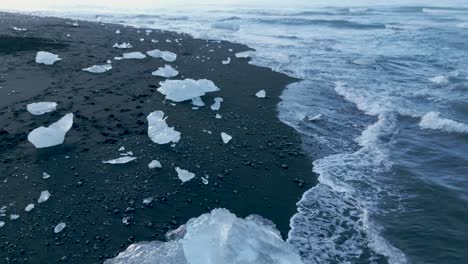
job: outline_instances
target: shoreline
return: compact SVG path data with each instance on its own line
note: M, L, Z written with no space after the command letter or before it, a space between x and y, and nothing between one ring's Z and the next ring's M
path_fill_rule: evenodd
M9 64L0 71L1 82L0 117L4 126L0 131L0 156L3 161L0 199L6 206L6 216L0 218L7 223L2 228L0 257L11 259L6 263L53 261L67 260L73 262L81 255L80 263L97 263L114 256L135 241L164 240L164 234L191 219L216 208L226 208L240 217L258 213L275 223L283 236L287 235L290 219L297 209L295 205L305 191L314 186L312 163L302 148L300 134L277 118L277 105L285 86L297 80L267 69L248 64L248 59L235 58L235 53L249 50L247 46L221 41L209 41L194 39L188 35L166 31L139 29L119 25L80 21L78 27L72 26L73 20L49 17L40 17L0 12L0 58ZM174 66L181 74L174 79L210 79L222 90L203 96L206 106L194 111L187 101L173 106L156 90L163 79L150 74L166 64ZM35 149L26 139L27 133L36 127L50 124L69 112L75 113L75 121L63 144L49 149ZM176 147L154 144L147 136L146 115L155 110L164 110L169 125L181 132L181 139ZM151 58L140 60L113 60L124 52L152 50L156 48L176 53L178 57L174 64ZM58 103L58 111L34 117L26 111L26 104L38 101L53 101ZM52 66L37 65L33 58L40 49L58 54L63 59ZM120 146L135 153L136 161L121 165L101 164L102 160L118 158ZM104 63L108 59L112 59L113 70L102 74L83 73L82 68ZM49 200L26 214L24 206L35 202L44 189L53 194ZM197 177L181 185L174 169L177 165L194 173ZM209 109L215 97L222 97L221 119L214 118L217 112ZM163 169L150 171L146 165L154 159L161 161ZM6 39L18 42L16 50L2 51ZM112 44L130 42L135 48L127 50L113 49ZM60 222L66 222L68 227L59 234L53 234L53 227ZM234 136L230 144L223 144L219 136L222 131ZM261 89L267 90L267 99L261 99L254 96ZM13 212L21 217L13 222L7 218ZM200 178L209 174L208 185L203 184ZM155 198L150 204L143 204L142 200L149 197ZM41 179L42 172L50 173L51 179ZM13 30L14 26L28 29L20 32ZM228 57L232 58L230 64L221 64ZM130 220L128 226L121 222L124 217Z

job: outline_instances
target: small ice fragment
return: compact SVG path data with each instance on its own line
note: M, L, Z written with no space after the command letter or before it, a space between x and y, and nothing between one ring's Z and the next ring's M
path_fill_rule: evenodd
M172 41L168 39L164 40L168 43L171 43Z
M88 72L93 73L103 73L112 69L112 65L108 64L104 64L106 65L94 65L90 67L81 70Z
M15 220L19 218L20 216L17 214L11 214L10 216L10 220Z
M179 142L180 138L180 132L176 131L173 127L169 127L166 122L167 117L164 117L164 112L160 111L155 111L149 114L147 118L148 122L148 135L153 142L159 144L166 144L171 142L175 143Z
M128 156L123 156L125 157L122 157L106 161L102 161L102 163L107 164L124 164L134 160L138 158L134 157Z
M112 62L110 59L106 61L107 64L111 64Z
M114 32L117 34L120 34L120 32L121 34L120 29L118 29Z
M203 130L203 132L210 134L212 134L212 132L208 130Z
M147 205L151 203L154 199L153 197L149 197L144 199L143 200L143 204Z
M316 121L321 119L322 117L322 115L320 114L318 114L314 116L307 115L306 117L308 121Z
M47 201L50 197L52 195L46 190L47 191L42 191L38 200L38 203L42 203Z
M133 47L130 43L123 42L122 44L115 43L113 46L114 48L123 49L129 49Z
M13 27L13 30L18 31L27 31L27 29L25 28Z
M72 22L72 26L77 27L79 26L79 23L78 22L74 22L73 24Z
M140 42L143 42L144 40L144 38L140 38Z
M225 65L230 64L231 60L230 56L229 58L228 56L227 60L223 60L222 63L223 64Z
M201 107L205 106L205 104L202 100L201 97L197 97L192 99L192 103L194 106Z
M122 146L117 150L120 151L125 151L125 147L123 146Z
M66 224L62 222L58 224L54 227L54 233L60 233L66 226Z
M162 168L162 167L161 163L157 160L153 160L148 164L148 168L152 169L157 168Z
M217 113L215 117L216 119L220 119L223 117L221 115Z
M214 98L214 102L213 106L212 104L210 108L214 111L218 111L220 109L221 103L222 101L223 103L223 99L221 97L218 97Z
M132 52L128 53L124 53L123 56L124 59L142 59L146 58L146 55L140 52Z
M229 143L229 142L232 138L233 137L224 132L222 132L221 135L222 140L225 144Z
M203 177L201 177L203 184L207 185L209 183L207 178Z
M58 103L52 102L40 102L36 103L32 103L27 105L27 111L34 115L41 115L45 113L51 112L56 110L57 104Z
M36 56L36 60L35 58L36 63L41 64L49 65L53 65L56 61L60 61L61 59L58 55L48 52L43 51L39 51Z
M448 77L443 75L439 75L441 76L436 76L432 78L429 78L429 82L430 81L437 84L443 84L448 83Z
M195 177L195 174L183 169L176 167L175 169L178 175L178 177L182 182L186 182L189 181Z
M4 226L5 224L5 222L4 221L0 221L0 228Z
M160 67L157 71L152 72L152 75L159 76L167 78L171 78L176 76L180 73L178 71L173 68L173 67L169 65L165 65L164 67Z
M158 43L160 41L152 39L151 42L154 43Z
M32 202L31 204L28 204L25 209L26 212L28 212L32 210L32 208L33 210L35 206Z
M42 173L42 178L45 179L52 177L51 176L51 175L45 172Z
M70 130L73 124L73 114L69 113L56 122L47 127L42 126L31 131L28 136L28 140L37 148L41 148L50 147L62 144L64 141L66 133Z
M253 56L253 51L246 51L244 52L240 52L235 54L236 58L248 58Z
M256 97L261 98L265 98L266 96L266 92L265 90L262 90L258 91L255 95Z
M72 36L70 34L66 34L67 38L68 37Z
M187 79L183 80L167 80L163 82L160 82L161 87L156 90L166 96L166 99L171 100L175 102L180 102L188 100L205 95L205 93L219 91L219 89L212 81L204 79L200 80Z
M128 216L124 216L122 219L122 223L126 225L130 225L130 217Z
M177 55L174 53L167 51L160 51L159 49L155 49L155 50L148 51L146 52L148 56L155 58L161 58L166 61L169 62L173 62L177 59Z

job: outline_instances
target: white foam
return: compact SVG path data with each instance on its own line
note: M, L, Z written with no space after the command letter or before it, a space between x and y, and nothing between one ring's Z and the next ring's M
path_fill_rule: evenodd
M429 82L430 81L437 84L443 84L448 83L448 77L444 75L438 75L440 76L436 76L432 78L429 78Z
M28 135L28 140L37 148L43 148L50 147L62 144L64 141L66 133L70 130L73 124L73 114L69 113L56 122L47 127L42 126L31 131Z
M446 132L463 133L468 133L468 124L463 123L452 120L451 119L441 118L439 112L429 112L422 116L419 126L424 129L428 129L441 130Z
M176 76L180 73L178 71L173 68L173 67L169 65L165 65L164 67L160 67L157 71L152 72L152 75L157 76L159 76L167 78L171 78Z
M167 234L168 242L163 243L158 241L150 242L143 242L131 245L116 257L105 262L105 264L151 264L155 263L168 264L293 264L303 264L299 256L292 247L283 241L278 231L271 222L257 215L253 215L243 219L236 216L225 209L215 209L211 212L189 220L187 224Z
M84 71L92 73L103 73L108 71L112 69L112 65L110 64L105 64L103 65L94 65L90 67L82 69Z
M186 182L189 181L195 177L195 174L183 169L176 167L175 169L177 173L178 177L182 182Z
M52 65L56 62L61 60L58 55L48 52L43 51L39 51L36 56L36 60L35 58L36 63L47 65Z
M171 100L175 102L180 102L193 99L204 95L208 92L212 92L219 91L219 89L212 81L204 79L200 80L187 79L183 80L167 80L160 83L161 87L157 89L161 94L166 95L166 99Z
M41 115L46 113L55 111L57 106L57 103L55 102L40 102L36 103L32 103L27 105L27 111L34 115Z
M127 156L123 156L125 157L122 157L105 161L102 161L102 163L107 164L125 164L132 161L138 159L135 157Z
M148 123L148 135L153 142L159 144L175 143L179 142L181 134L172 127L169 127L166 122L167 117L164 117L164 112L160 111L154 111L147 117Z

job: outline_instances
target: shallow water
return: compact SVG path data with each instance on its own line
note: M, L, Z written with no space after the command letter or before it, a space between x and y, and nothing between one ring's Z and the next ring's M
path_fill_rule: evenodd
M252 62L303 79L285 89L279 109L279 119L295 128L303 135L305 148L317 155L317 144L321 149L314 163L320 184L305 193L298 205L298 212L292 219L288 242L297 248L306 263L463 263L468 261L468 129L468 25L468 9L454 5L447 7L401 6L383 7L318 7L302 4L300 9L286 8L211 5L195 9L178 8L126 10L124 15L118 10L101 13L88 7L71 9L48 14L118 23L186 32L200 38L229 40L246 44L256 49ZM421 118L430 112L439 112L438 118L429 119L429 126L421 123ZM319 115L320 119L308 121L308 117Z

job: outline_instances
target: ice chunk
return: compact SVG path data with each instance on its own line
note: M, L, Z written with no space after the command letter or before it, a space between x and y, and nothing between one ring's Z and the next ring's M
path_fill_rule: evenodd
M121 34L120 29L118 29L114 32L117 34L120 34L120 32Z
M142 200L143 204L147 205L151 203L154 199L153 197L149 197Z
M66 224L62 222L58 224L54 227L54 233L60 233L66 226Z
M262 90L258 91L255 95L256 97L261 98L265 98L266 96L266 92L265 90Z
M201 179L203 183L203 184L207 185L209 182L207 177L205 178L206 177L201 177Z
M229 143L229 142L232 138L233 137L224 132L221 132L221 136L222 140L225 144Z
M58 103L52 102L40 102L36 103L32 103L27 105L27 111L34 115L41 115L45 113L51 112L56 110L57 104Z
M441 76L436 76L432 78L429 78L429 82L430 81L437 84L443 84L448 83L448 77L443 75L439 75Z
M162 168L162 167L161 163L157 160L152 160L148 165L149 168L151 169L158 168Z
M142 59L146 58L146 55L140 52L132 52L128 53L124 53L123 56L124 59Z
M254 51L247 51L243 52L240 52L235 54L236 58L246 58L253 57L254 53Z
M271 222L259 216L250 216L244 219L237 217L225 209L214 209L214 210L197 218L190 219L186 224L177 229L169 238L175 237L164 243L156 241L152 242L143 242L131 245L116 257L105 262L105 264L151 264L155 263L174 264L303 264L299 256L291 245L283 241L279 233Z
M423 116L420 121L419 126L424 129L429 129L442 130L447 132L464 133L468 133L468 124L463 123L459 122L453 120L440 117L440 113L438 112L429 112Z
M5 224L5 222L4 221L0 221L0 228L4 226Z
M157 71L152 72L152 75L159 76L167 78L171 78L176 76L180 73L179 72L169 65L165 65L164 67L160 67Z
M223 64L225 65L230 64L231 60L230 56L229 58L228 56L227 60L223 60L222 63Z
M221 97L218 97L214 98L214 102L213 106L212 104L210 108L214 111L218 111L220 109L221 103L222 101L223 103L223 99Z
M112 69L112 65L110 64L105 64L103 65L94 65L90 67L83 69L83 71L84 71L92 73L103 73Z
M123 146L122 146L117 150L120 151L125 151L125 147Z
M38 200L38 203L42 203L47 201L50 197L52 195L46 190L47 191L42 191Z
M17 214L10 214L10 220L15 220L19 218L20 216Z
M317 121L321 119L322 119L322 114L316 114L318 115L310 116L312 115L307 115L306 117L308 121Z
M192 99L192 103L194 106L201 107L205 106L205 104L202 100L201 97L197 97Z
M180 132L176 131L173 127L169 127L166 122L166 118L164 116L164 112L160 111L155 111L149 114L147 118L148 122L148 135L153 142L158 144L177 143L180 139Z
M215 117L216 119L220 119L223 117L221 115L217 113Z
M160 83L161 87L157 89L161 94L166 95L166 98L175 102L180 102L202 96L209 92L219 91L219 89L212 81L204 79L200 80L186 79L184 80L167 80Z
M240 30L240 26L239 24L232 21L220 21L212 24L212 28L228 30L233 31L238 31Z
M28 204L25 209L26 212L28 212L35 208L35 206L32 202L31 204Z
M125 157L122 157L106 161L102 161L102 163L107 164L124 164L137 159L136 157L127 156L123 156Z
M27 31L27 29L25 28L13 27L13 30L18 31Z
M69 113L63 117L58 121L52 124L48 127L44 127L42 126L31 131L28 136L28 140L37 148L42 148L55 146L63 143L66 134L71 128L73 124L73 114Z
M42 178L45 179L52 177L51 176L51 175L45 172L42 173Z
M123 42L122 44L115 43L113 46L114 48L125 49L129 49L133 47L130 43Z
M61 59L58 55L48 52L43 51L39 51L36 56L36 60L35 58L36 63L48 65L53 65L56 61L60 61Z
M73 24L72 22L72 26L77 27L79 26L79 23L78 22L74 22Z
M175 169L178 175L178 177L182 182L186 182L189 181L195 177L195 174L183 169L176 167Z
M158 49L154 49L156 50L147 51L147 55L154 58L161 58L166 61L169 62L173 62L177 59L177 55L174 53L167 51L162 51Z

